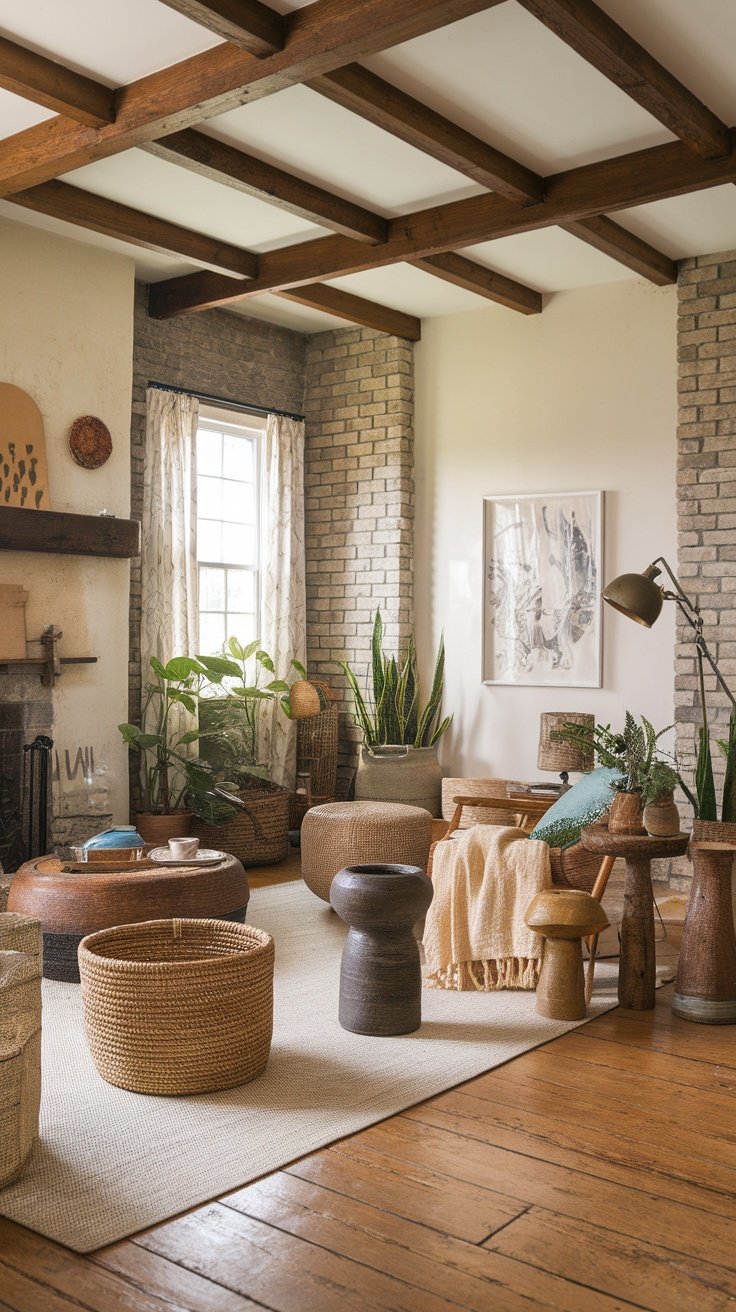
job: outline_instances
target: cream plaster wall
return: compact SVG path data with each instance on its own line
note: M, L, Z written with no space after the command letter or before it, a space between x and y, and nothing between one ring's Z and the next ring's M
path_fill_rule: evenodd
M130 409L132 366L134 260L3 219L0 223L0 381L11 382L28 392L40 407L45 427L52 509L96 515L103 507L123 518L130 511ZM92 744L97 768L106 771L116 821L128 819L128 758L116 726L127 717L129 563L107 559L5 552L0 564L2 582L24 583L30 594L27 610L27 636L36 637L44 623L54 623L63 630L62 655L97 655L95 666L65 667L55 693L55 740L61 751ZM100 470L88 471L75 464L67 446L67 431L74 418L87 413L99 416L109 427L113 440L113 455Z
M447 651L445 710L455 712L441 755L445 774L535 778L539 719L541 710L591 711L601 722L619 723L627 706L662 727L673 720L674 610L668 607L651 632L604 608L603 688L559 690L482 685L481 678L482 498L493 494L596 489L605 490L604 580L626 571L639 570L661 553L676 562L676 292L633 280L554 295L540 315L527 318L499 308L423 321L423 339L416 349L416 607L418 640L426 658L444 627Z

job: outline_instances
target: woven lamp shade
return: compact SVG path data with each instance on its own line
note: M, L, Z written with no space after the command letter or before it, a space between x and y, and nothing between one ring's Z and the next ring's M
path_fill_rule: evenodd
M584 726L592 732L595 724L595 718L592 714L568 712L541 713L537 767L543 770L560 772L564 771L586 773L592 770L594 763L594 757L592 747L557 740L552 736L563 729L566 724L577 724Z

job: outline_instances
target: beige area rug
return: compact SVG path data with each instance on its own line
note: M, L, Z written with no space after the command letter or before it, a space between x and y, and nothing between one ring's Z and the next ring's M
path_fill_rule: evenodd
M276 942L275 1021L272 1054L265 1073L255 1082L219 1094L170 1099L136 1095L106 1085L95 1071L84 1040L79 986L46 981L44 985L44 1057L41 1137L21 1179L0 1193L0 1213L80 1252L93 1250L237 1187L544 1043L574 1027L537 1016L534 993L459 993L424 990L422 1028L413 1035L380 1039L353 1035L341 1029L337 1020L340 957L346 929L334 914L299 882L254 891L247 919L273 934ZM599 963L591 1017L616 1006L617 963Z

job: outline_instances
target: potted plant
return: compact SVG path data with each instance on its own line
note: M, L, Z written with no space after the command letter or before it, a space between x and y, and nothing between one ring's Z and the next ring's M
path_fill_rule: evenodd
M191 830L192 811L184 802L192 789L202 793L212 785L211 768L187 755L187 748L200 737L200 731L192 719L192 727L182 729L181 707L189 716L194 717L198 703L201 666L193 658L175 657L165 665L151 656L150 665L154 678L147 684L140 727L124 722L118 726L125 743L143 753L143 810L135 816L136 827L146 843L165 844L170 837L186 836Z
M656 756L652 761L647 772L641 779L640 789L643 808L643 823L647 833L653 837L674 837L680 832L680 816L674 797L675 790L681 782L676 766Z
M444 677L444 642L441 636L435 659L433 678L428 700L422 710L415 640L410 636L405 657L389 656L383 650L383 627L380 610L376 610L372 636L372 689L367 698L363 696L356 677L347 662L338 662L346 677L353 697L356 721L363 733L355 790L356 799L397 801L425 807L434 815L440 814L441 772L437 759L436 745L451 723L451 716L440 719Z
M245 646L231 636L224 656L198 656L202 680L198 702L203 754L213 775L204 789L191 788L189 795L194 812L193 831L204 843L225 848L245 864L265 864L281 860L288 852L289 789L271 781L269 765L259 759L259 720L265 704L275 702L289 720L319 713L324 694L307 680L305 668L294 658L289 667L300 677L290 683L277 675L273 660L257 641Z
M657 744L660 738L671 729L671 725L657 732L644 716L639 723L627 709L623 730L618 732L612 730L610 725L595 724L591 730L587 725L568 723L554 735L561 740L592 748L597 762L601 765L618 771L620 779L610 807L608 825L611 832L637 834L646 832L643 814L645 804L656 800L682 782L675 766L669 764L657 755Z

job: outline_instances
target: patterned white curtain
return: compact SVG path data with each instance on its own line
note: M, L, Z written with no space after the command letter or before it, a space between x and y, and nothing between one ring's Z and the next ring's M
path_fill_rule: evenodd
M141 657L143 685L151 678L149 659L154 654L164 665L171 657L196 654L198 643L198 580L196 538L196 437L199 401L193 396L149 388L147 394L142 540ZM192 725L187 712L179 708L182 732Z
M287 673L290 660L294 657L305 663L306 651L306 618L304 528L304 423L270 413L263 445L261 539L261 646L272 656L279 678ZM296 751L296 729L276 703L267 703L259 725L259 759L269 763L273 781L293 788L295 781Z

